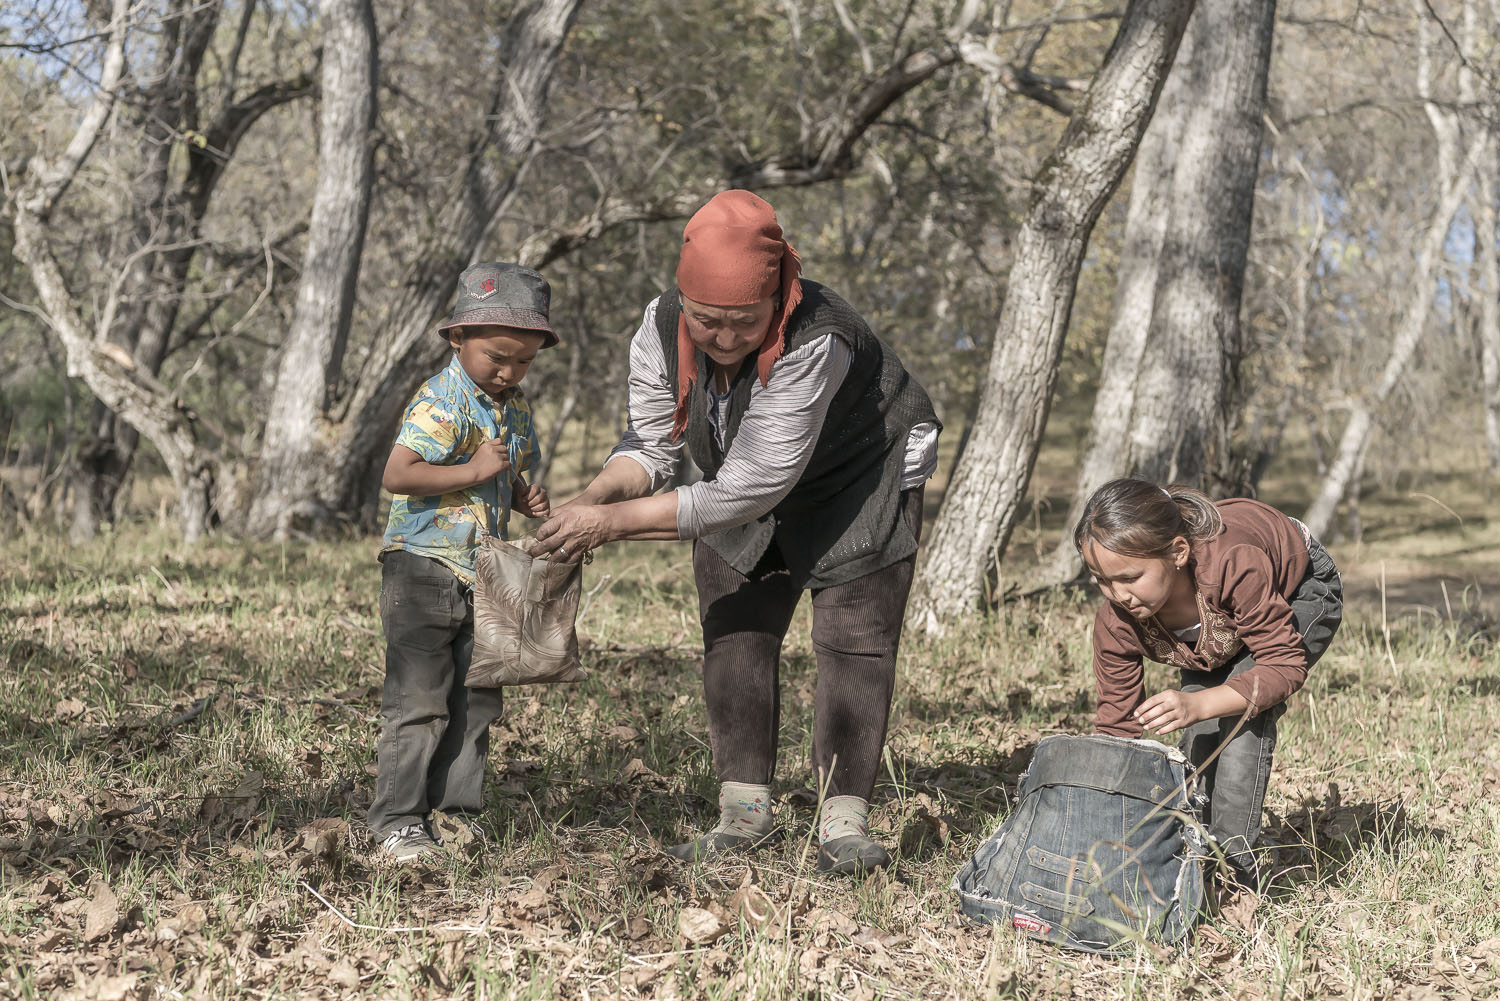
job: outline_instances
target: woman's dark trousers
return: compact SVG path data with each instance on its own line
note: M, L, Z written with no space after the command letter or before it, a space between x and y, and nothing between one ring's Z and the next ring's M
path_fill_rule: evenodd
M782 642L803 590L792 581L774 544L750 576L741 575L701 541L694 546L694 566L705 646L704 682L711 747L719 780L766 785L773 779L779 730L779 659ZM814 590L812 638L817 663L812 760L815 780L826 784L826 796L850 795L870 799L883 751L894 682L897 651L916 555L846 584ZM914 535L920 538L922 489L903 492L903 514Z

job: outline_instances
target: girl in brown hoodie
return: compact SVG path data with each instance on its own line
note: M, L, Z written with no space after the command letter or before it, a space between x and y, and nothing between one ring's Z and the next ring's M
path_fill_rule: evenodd
M1098 695L1097 732L1134 738L1147 729L1163 733L1182 731L1181 746L1198 771L1209 802L1204 820L1238 879L1253 882L1262 807L1276 741L1276 721L1285 710L1285 700L1304 683L1309 668L1323 655L1342 618L1342 586L1335 562L1300 522L1259 501L1233 497L1216 503L1195 489L1121 478L1102 486L1090 499L1075 530L1074 542L1107 600L1097 614L1093 632L1094 666ZM1181 687L1146 696L1143 658L1179 667Z

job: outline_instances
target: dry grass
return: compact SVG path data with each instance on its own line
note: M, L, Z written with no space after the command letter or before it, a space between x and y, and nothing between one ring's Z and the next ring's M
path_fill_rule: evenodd
M856 883L818 877L805 848L812 812L805 793L813 676L804 606L785 652L779 815L793 837L764 857L694 869L657 851L710 819L715 791L699 695L696 611L684 546L619 546L591 568L582 625L592 677L579 687L516 690L494 735L489 818L496 845L428 869L379 866L359 822L372 791L381 655L372 544L244 545L225 540L187 552L141 528L74 550L43 534L11 539L0 552L0 997L327 997L1124 998L1495 997L1500 921L1494 913L1500 858L1500 661L1488 612L1381 619L1378 602L1363 602L1286 717L1269 802L1280 876L1257 907L1228 912L1185 953L1096 960L961 922L949 883L956 868L1004 814L1037 738L1086 726L1090 712L1086 600L1077 596L1006 608L940 642L907 642L874 826L902 856L894 874Z

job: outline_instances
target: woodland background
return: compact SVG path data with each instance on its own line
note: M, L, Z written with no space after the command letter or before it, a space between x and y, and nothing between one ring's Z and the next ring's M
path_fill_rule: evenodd
M48 0L0 5L0 753L0 984L17 996L700 996L1493 997L1497 758L1500 429L1500 115L1500 2L1487 0L1132 0L1120 4L901 0L415 2L355 0ZM546 271L562 347L543 354L524 384L544 435L545 483L563 500L596 470L623 425L627 344L649 299L671 282L682 222L724 186L747 186L772 201L808 272L859 307L930 391L945 423L876 825L903 853L894 877L852 886L815 881L797 842L780 857L729 872L664 868L655 849L713 812L683 546L633 545L600 555L581 627L594 679L571 691L519 692L496 739L495 852L427 875L380 871L357 825L370 791L381 662L373 546L384 512L378 477L405 400L445 359L434 328L468 262L515 259ZM1088 605L1064 531L1093 485L1128 472L1264 498L1305 519L1332 547L1353 600L1341 642L1293 704L1269 804L1281 875L1263 900L1205 930L1193 952L1116 964L1070 957L958 923L945 881L1003 814L1036 738L1088 725ZM779 795L789 816L805 812L806 700L788 700ZM806 688L812 667L801 622L786 649L786 685Z
M5 214L0 232L7 514L88 537L151 498L135 488L165 472L183 537L379 529L379 471L405 399L443 358L432 324L450 307L455 273L477 258L515 259L547 270L565 347L545 354L525 387L541 412L548 449L591 469L623 423L625 348L645 302L670 281L681 220L718 188L746 185L772 198L813 275L842 291L918 372L948 424L950 493L930 539L915 616L930 627L981 598L1022 515L1049 411L1093 414L1073 435L1074 505L1104 478L1129 472L1196 483L1217 494L1254 492L1268 472L1300 463L1298 508L1317 531L1358 531L1361 490L1452 468L1500 469L1500 293L1495 244L1497 17L1493 1L1300 4L1279 14L1268 0L1128 4L1124 9L1022 3L630 4L557 0L526 4L117 3L9 8L3 46ZM1042 578L1064 580L1077 566L1060 548Z

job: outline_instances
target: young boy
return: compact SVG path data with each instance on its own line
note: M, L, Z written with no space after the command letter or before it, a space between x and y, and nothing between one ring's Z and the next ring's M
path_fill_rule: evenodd
M473 649L472 589L475 557L482 531L504 538L510 509L532 518L546 518L551 507L544 487L528 486L521 474L537 462L539 452L530 409L517 385L540 350L559 343L549 324L550 287L538 272L507 263L480 263L465 270L459 278L458 299L452 316L437 329L454 350L450 365L423 384L408 406L381 482L394 496L380 555L382 570L381 611L387 646L376 791L367 819L385 857L396 860L419 859L438 847L427 820L434 809L457 819L482 838L476 819L483 807L482 783L491 723L502 713L500 688L472 689L464 684Z

